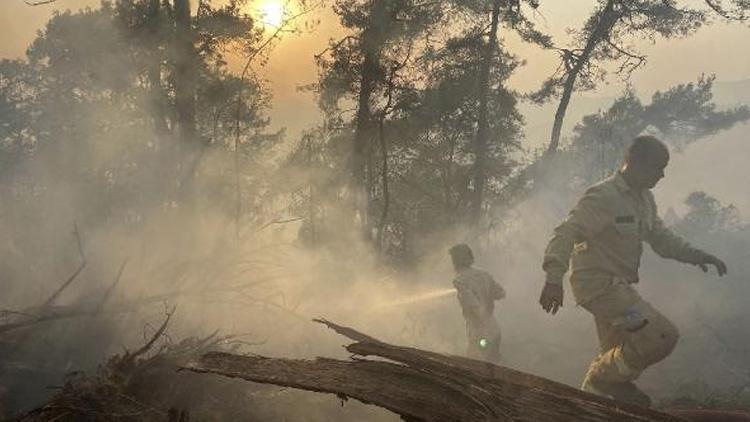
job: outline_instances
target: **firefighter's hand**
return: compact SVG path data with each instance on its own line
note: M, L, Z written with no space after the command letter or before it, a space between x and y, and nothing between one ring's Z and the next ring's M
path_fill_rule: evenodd
M545 311L554 315L563 305L563 288L561 284L544 283L545 284L540 297L539 302Z
M720 277L727 273L727 268L725 263L720 259L713 255L709 254L705 254L697 265L704 271L702 272L708 272L708 266L713 265L716 269Z

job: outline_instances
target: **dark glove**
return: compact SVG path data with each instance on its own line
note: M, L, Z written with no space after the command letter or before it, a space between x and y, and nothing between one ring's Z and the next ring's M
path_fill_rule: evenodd
M540 296L539 302L545 311L554 315L563 305L563 288L561 284L545 283L544 287Z
M713 265L716 269L719 275L722 276L727 273L727 268L725 263L720 259L713 255L707 253L703 253L700 257L698 262L696 263L704 272L708 272L708 266Z

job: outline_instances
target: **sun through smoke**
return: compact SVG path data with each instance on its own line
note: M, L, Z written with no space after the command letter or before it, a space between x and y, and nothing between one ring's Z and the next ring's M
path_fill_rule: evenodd
M284 4L278 0L263 0L257 9L261 20L264 24L273 27L277 27L281 25L284 15Z

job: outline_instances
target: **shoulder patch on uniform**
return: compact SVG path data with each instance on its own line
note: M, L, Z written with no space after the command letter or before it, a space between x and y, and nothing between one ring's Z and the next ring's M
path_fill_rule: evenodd
M634 223L636 218L632 215L625 215L623 216L616 216L615 219L615 223Z

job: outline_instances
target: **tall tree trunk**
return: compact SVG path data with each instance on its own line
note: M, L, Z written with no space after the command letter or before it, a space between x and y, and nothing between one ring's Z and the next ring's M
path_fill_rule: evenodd
M191 26L190 7L190 0L174 0L176 31L174 50L175 58L175 101L177 116L177 125L180 142L191 147L196 141L195 98L197 79L197 59L193 44L193 35Z
M384 125L385 113L383 113L378 122L378 135L382 155L381 174L383 198L383 205L381 214L377 229L377 247L379 251L382 251L383 245L383 238L385 229L387 224L387 220L390 207L390 195L388 179L388 174L389 170L388 163L388 151Z
M614 12L614 7L618 0L609 0L603 10L595 28L591 33L584 48L578 57L573 59L574 63L573 67L567 72L563 87L563 92L556 112L549 146L546 152L547 155L555 153L559 146L561 132L565 116L575 85L576 80L581 72L588 63L590 59L592 52L601 41L608 36L616 20L613 16Z
M383 39L382 27L386 17L386 0L374 0L370 16L370 23L363 33L362 38L363 61L356 119L352 160L352 174L351 187L354 200L354 205L360 219L361 228L366 239L371 239L372 223L370 219L369 176L366 172L372 149L370 145L373 139L374 125L374 120L371 108L371 99L379 77L380 50Z
M317 215L317 195L315 183L309 183L308 218L310 246L316 247L318 242ZM314 154L315 152L313 143L313 139L311 136L307 138L307 165L312 169L314 165Z
M177 197L186 203L196 199L193 193L194 181L201 156L200 142L196 127L196 90L198 78L199 59L194 47L194 35L192 29L192 21L190 11L190 0L174 0L174 8L176 28L173 51L174 57L174 67L175 104L177 119L178 149L179 163Z
M160 12L160 0L149 0L148 20L150 51L150 61L148 67L148 74L152 120L156 134L163 138L169 131L166 121L164 99L165 95L161 85L161 67L162 57L159 48L161 43L160 32L161 23Z
M487 176L487 155L489 132L488 112L489 88L489 76L495 50L497 46L497 34L500 12L501 0L493 0L489 38L483 57L479 77L478 88L478 111L477 130L474 147L475 155L475 161L473 171L473 188L470 212L470 223L474 228L478 227L481 217L484 199L484 192Z

